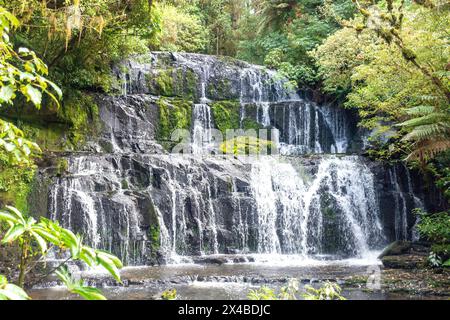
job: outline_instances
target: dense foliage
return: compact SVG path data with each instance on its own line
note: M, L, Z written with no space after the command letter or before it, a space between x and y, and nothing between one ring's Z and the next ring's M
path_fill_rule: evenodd
M105 299L98 289L85 286L83 280L74 280L64 265L70 260L80 260L91 266L101 264L117 281L121 281L118 269L122 267L121 261L116 257L106 252L93 249L84 245L80 235L76 235L71 231L61 227L58 223L41 217L39 223L32 216L25 216L17 208L7 205L5 210L0 210L0 232L6 231L0 237L2 245L6 246L15 245L19 263L17 267L18 271L17 286L9 283L5 276L0 275L0 300L17 299L29 299L28 295L21 289L25 286L26 275L44 261L45 256L53 249L63 253L67 251L69 256L58 266L50 271L49 274L55 272L71 292L78 294L87 299ZM13 104L19 93L39 109L43 100L43 92L52 98L58 107L62 93L59 87L44 77L48 72L47 65L32 51L24 47L14 49L9 37L9 32L20 25L16 17L0 6L0 29L1 41L0 50L1 99L0 104L3 108L6 104ZM24 138L23 132L12 124L4 120L0 120L0 148L2 161L7 165L31 167L33 163L32 157L41 149L34 143Z
M442 212L431 214L418 210L418 213L420 217L420 221L418 225L418 231L420 232L421 236L433 243L428 261L432 266L437 267L441 266L450 267L450 212Z
M56 222L41 217L39 223L32 217L26 217L19 211L16 208L7 206L5 211L0 211L0 222L8 224L8 229L1 239L1 244L6 245L17 242L20 247L19 257L20 262L18 268L19 273L17 281L18 286L23 288L25 286L26 274L43 262L45 257L52 249L57 251L64 256L64 252L68 252L69 257L64 260L61 264L48 272L43 278L54 271L67 287L69 291L80 295L86 299L93 300L106 299L97 288L85 286L83 280L73 280L65 264L71 260L79 260L84 262L89 266L99 265L108 271L117 281L121 282L118 268L122 268L122 262L116 257L107 252L93 249L83 244L83 240L80 235L76 235L71 231L62 227ZM15 287L11 287L16 293L19 293Z
M449 73L448 68L449 47L448 42L448 24L450 13L442 8L399 2L386 1L387 7L382 4L365 8L359 7L361 13L352 20L342 22L344 27L329 38L310 54L316 59L323 81L325 90L331 93L347 92L345 106L358 109L361 120L360 125L374 131L375 138L380 135L386 138L402 139L408 150L408 159L419 160L423 163L450 147Z

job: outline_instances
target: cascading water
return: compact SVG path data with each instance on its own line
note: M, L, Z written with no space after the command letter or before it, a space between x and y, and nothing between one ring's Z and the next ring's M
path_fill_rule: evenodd
M51 217L83 234L92 246L109 250L118 255L128 264L145 264L183 261L183 257L227 253L286 254L307 258L324 256L341 257L365 257L371 250L378 249L387 241L382 225L390 218L380 214L378 179L362 157L329 155L348 152L351 136L345 112L335 106L318 104L300 96L271 71L239 61L231 62L205 55L154 53L144 59L127 62L127 71L118 73L118 77L126 80L123 89L125 96L101 98L99 105L105 133L95 147L103 152L84 155L68 155L68 173L53 178L49 193ZM212 140L209 130L218 127L211 104L225 100L239 104L240 129L246 129L245 124L250 123L278 132L281 156L268 155L256 157L243 163L239 158L223 156L200 156L209 152ZM176 103L176 99L191 99L192 120L190 125L192 155L169 154L161 147L159 139L161 116L158 102L162 89L154 79L161 73L169 73L173 81L165 93L173 95L163 99ZM404 220L412 205L404 197L396 171L390 171L390 185L395 201L397 238L408 237L409 225ZM412 195L416 206L421 204L411 185L406 192L407 198Z
M354 256L362 256L383 243L383 234L380 221L373 177L369 169L354 156L341 159L331 156L320 159L317 175L311 176L301 170L305 167L295 168L289 161L285 162L269 157L260 160L252 167L252 188L257 205L259 229L258 246L258 252L267 253L277 253L300 254L306 256L310 254L338 254Z

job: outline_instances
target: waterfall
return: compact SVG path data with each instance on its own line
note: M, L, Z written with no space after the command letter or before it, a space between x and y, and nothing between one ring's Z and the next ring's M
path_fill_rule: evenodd
M408 239L408 230L407 207L406 199L402 190L398 180L396 167L395 166L389 170L389 173L391 184L394 188L395 220L395 231L396 239L400 239L404 240Z
M194 104L193 112L192 147L194 154L200 154L204 152L207 153L207 148L211 142L211 129L213 128L211 111L210 107L206 104Z
M128 61L117 77L123 79L122 96L104 96L99 100L100 116L105 130L94 144L101 152L96 153L89 149L83 154L64 154L68 161L68 173L50 176L49 209L51 218L83 235L86 242L94 247L109 250L121 257L125 264L136 265L185 261L193 256L229 253L276 254L294 255L307 259L330 257L335 259L368 256L370 251L380 249L391 238L385 234L385 226L394 221L396 238L407 238L411 231L408 219L412 206L423 208L425 203L413 193L415 185L408 173L403 184L395 166L386 174L377 174L376 165L360 156L340 155L348 152L354 130L345 111L334 105L313 102L287 85L287 81L270 70L239 61L229 61L205 55L181 53L153 53L144 58ZM214 147L211 129L218 128L212 106L217 101L230 101L240 108L233 109L233 121L242 130L247 125L273 130L281 156L272 155L255 157L246 162L234 157L215 156L209 151ZM191 155L170 154L158 138L160 123L158 99L161 90L154 83L161 71L172 76L172 89L164 99L172 102L181 99L191 102ZM392 206L387 210L380 204L383 196L393 200Z
M123 168L114 168L104 163L93 157L78 156L67 159L70 173L58 179L58 183L54 183L50 191L50 197L49 210L51 219L60 221L64 227L80 232L85 243L95 248L110 250L121 257L126 264L136 264L143 263L143 258L146 254L145 243L147 239L140 229L139 209L134 198L127 196L122 189L121 185L125 183L121 179ZM102 191L98 189L102 182L110 186L110 191L105 190L107 198Z
M209 145L212 141L211 133L211 129L213 129L211 109L208 104L210 101L206 95L206 87L208 83L210 66L207 64L195 69L200 71L200 103L194 104L193 109L193 117L192 140L192 152L195 154L208 153L211 146Z
M344 255L363 256L384 241L376 195L373 175L368 168L355 157L346 157L342 159L330 156L320 160L317 175L309 177L295 168L293 164L268 157L260 160L252 169L252 189L257 205L257 212L260 233L258 239L258 252L265 253L283 253L308 255L330 253L331 245L334 253L340 253ZM330 218L339 219L330 224Z

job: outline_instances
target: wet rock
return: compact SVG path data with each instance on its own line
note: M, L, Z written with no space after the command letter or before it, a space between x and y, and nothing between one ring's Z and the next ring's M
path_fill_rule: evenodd
M317 104L306 95L291 102L291 91L283 89L282 82L273 81L274 73L248 63L211 56L183 53L152 53L123 62L126 68L116 68L115 73L127 86L120 96L97 95L99 114L103 127L100 137L92 137L91 146L82 153L64 153L54 157L68 159L69 173L59 176L53 170L41 168L36 199L42 199L36 211L42 215L51 214L65 225L84 235L87 243L96 245L100 248L108 248L128 265L159 264L170 262L170 254L173 249L181 256L197 256L203 254L223 253L240 256L205 256L192 258L195 263L206 264L242 263L256 261L246 252L259 252L261 228L256 200L252 190L252 163L243 163L239 159L220 157L205 158L172 156L163 148L161 138L162 122L175 120L171 117L160 117L165 110L159 103L161 99L169 100L172 106L181 101L189 106L199 101L201 88L200 81L204 81L206 98L216 101L231 100L236 104L240 99L251 125L261 124L263 114L267 111L270 123L264 126L279 128L281 141L295 145L302 156L283 160L292 165L307 183L313 181L325 156L320 155L304 156L304 152L345 152L355 133L346 111L329 103ZM354 171L368 167L367 175L374 174L375 194L380 196L380 213L387 240L396 238L395 216L403 205L408 212L406 238L411 237L411 229L415 222L409 211L415 206L415 192L421 191L413 175L410 185L403 168L388 175L389 168L366 161L360 157L352 157L348 163L358 163ZM320 188L317 197L320 207L313 213L323 215L323 240L315 240L313 253L340 253L343 257L357 254L355 236L349 231L338 202L325 194L338 186L335 177L339 171L335 165L329 169L331 182ZM283 252L296 253L300 246L289 242L298 237L297 231L284 233L285 223L295 227L291 210L286 216L279 215L275 226ZM376 249L385 238L381 231L367 243ZM184 127L188 129L190 117L182 117ZM341 185L337 191L347 195L349 189ZM264 111L263 106L254 101L267 101L268 110ZM41 166L55 167L55 159ZM283 201L278 201L277 210L282 209ZM398 208L392 211L392 204L399 202ZM292 194L286 197L291 207ZM378 214L372 205L372 217Z
M218 265L224 264L229 262L229 260L227 257L215 256L207 256L203 257L195 257L193 258L193 262L199 264L220 264Z
M243 256L238 256L240 257L237 257L233 259L233 263L243 263L248 262L247 258Z
M398 255L384 256L381 260L385 268L400 269L410 269L423 268L426 264L427 258L425 255L409 254L401 254L403 255Z
M378 257L378 259L381 259L386 256L399 255L409 252L413 244L409 241L395 241L387 246Z

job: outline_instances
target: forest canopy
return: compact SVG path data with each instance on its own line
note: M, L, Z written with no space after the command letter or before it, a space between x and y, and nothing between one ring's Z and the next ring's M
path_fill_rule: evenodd
M99 0L48 1L32 0L11 0L0 4L17 17L19 24L11 39L14 46L31 48L49 67L49 80L60 85L66 95L61 108L68 115L67 103L80 95L79 90L112 92L118 88L118 83L111 75L111 65L130 55L144 53L150 50L179 51L231 56L276 69L301 88L308 89L335 97L346 107L358 110L360 126L370 131L370 137L377 148L372 154L384 158L407 158L424 164L450 147L449 110L450 95L449 82L449 4L438 1L424 1L389 0L376 2L343 0L210 0L166 0L156 1L134 0L123 1ZM52 104L52 100L45 97L44 103Z

